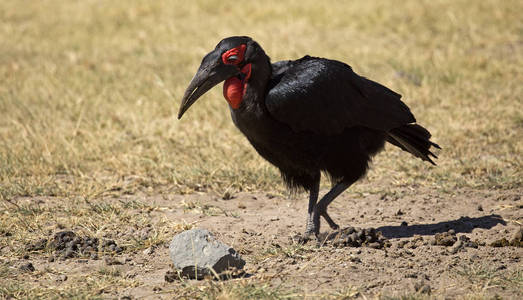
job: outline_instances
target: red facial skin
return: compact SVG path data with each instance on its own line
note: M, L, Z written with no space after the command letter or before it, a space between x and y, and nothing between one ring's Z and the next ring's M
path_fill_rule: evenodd
M240 79L236 76L230 78L225 81L223 88L223 94L225 98L233 109L239 108L244 96L248 80L251 74L251 64L247 64L241 68L240 72L244 74L243 79ZM238 65L243 61L246 48L246 44L243 44L227 51L222 55L222 60L225 64L229 64ZM235 55L235 58L231 57Z

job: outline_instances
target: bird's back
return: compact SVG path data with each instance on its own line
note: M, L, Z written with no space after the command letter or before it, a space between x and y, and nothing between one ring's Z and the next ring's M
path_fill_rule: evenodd
M317 133L329 135L338 134L346 128L361 126L386 131L415 121L408 107L400 100L401 96L384 86L360 76L354 72L350 66L338 61L306 56L296 61L284 61L273 64L274 71L269 85L270 89L265 100L265 105L273 117L289 125L296 131L313 131Z

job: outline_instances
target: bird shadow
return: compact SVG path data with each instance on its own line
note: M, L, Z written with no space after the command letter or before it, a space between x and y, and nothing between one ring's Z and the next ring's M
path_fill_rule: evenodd
M457 220L445 221L433 224L420 224L410 225L388 226L383 226L376 229L376 230L381 232L384 237L389 238L404 238L411 237L415 235L433 235L437 233L447 232L452 229L457 233L469 233L476 228L489 229L499 224L506 225L506 223L500 215L493 214L491 215L473 218L467 217L461 217Z

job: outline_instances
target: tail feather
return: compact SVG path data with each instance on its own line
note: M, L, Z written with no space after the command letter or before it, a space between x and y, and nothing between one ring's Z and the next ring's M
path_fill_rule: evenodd
M441 149L439 145L430 141L431 134L426 129L419 125L415 124L407 124L389 131L387 141L396 146L424 160L436 165L430 157L437 158L435 154L430 151L431 146L436 148Z

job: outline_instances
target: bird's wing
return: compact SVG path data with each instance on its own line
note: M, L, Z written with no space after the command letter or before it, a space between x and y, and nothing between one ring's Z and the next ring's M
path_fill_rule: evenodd
M266 97L266 106L271 115L276 119L287 124L295 131L312 131L317 133L330 135L339 133L348 127L360 126L387 131L402 125L415 122L414 117L407 106L400 100L401 96L380 84L360 76L353 72L350 66L337 61L307 56L296 61L291 62L287 61L275 63L277 72L273 76L269 85L270 89Z

